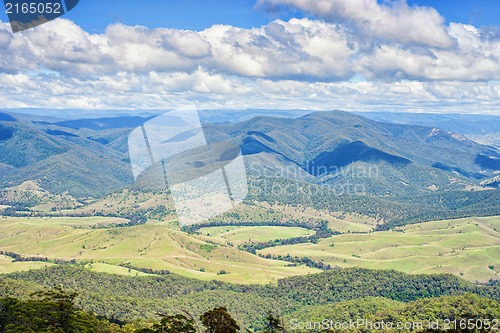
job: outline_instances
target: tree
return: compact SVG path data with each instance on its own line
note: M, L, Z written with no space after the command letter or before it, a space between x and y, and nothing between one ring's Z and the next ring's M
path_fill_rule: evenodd
M7 325L15 321L15 317L13 313L13 309L17 306L19 302L17 299L13 298L2 298L4 299L0 299L0 332L5 333Z
M264 333L273 333L284 332L284 328L281 324L281 320L279 316L275 316L270 312L266 318L266 325L264 331Z
M62 286L56 286L53 290L34 293L33 296L39 297L44 309L47 313L48 317L54 317L49 320L54 327L58 327L64 332L71 332L71 325L81 322L85 322L86 319L81 318L81 316L76 316L76 310L74 306L74 300L78 293L64 291ZM80 326L85 327L85 324Z
M236 322L227 311L227 309L223 307L218 307L203 314L200 318L204 327L206 328L206 333L237 333L240 329Z
M161 333L196 333L195 325L193 320L181 314L175 315L162 315L162 318L159 324L155 324L153 327L154 332Z
M74 307L73 301L76 296L76 293L67 293L60 286L53 290L31 294L37 298L24 301L11 298L6 298L0 299L0 332L5 333L25 333L29 332L46 333L85 333L104 332L108 333L117 332L118 326L110 323L105 320L100 320L92 314L79 310Z

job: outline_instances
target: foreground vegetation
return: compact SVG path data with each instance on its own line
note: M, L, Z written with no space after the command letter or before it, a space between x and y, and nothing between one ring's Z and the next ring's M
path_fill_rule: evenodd
M420 299L453 295L457 296L469 293L500 302L500 286L472 284L451 275L409 275L392 271L371 270L354 268L334 270L317 274L280 279L276 284L258 285L245 285L192 279L173 274L162 276L145 276L131 277L92 272L82 266L65 265L3 275L0 279L0 297L13 297L29 301L31 294L60 286L69 292L78 292L73 304L78 308L117 323L125 324L139 320L156 320L159 313L178 314L188 309L193 317L197 318L210 309L221 306L226 307L235 317L241 325L253 330L262 329L267 315L270 311L276 314L287 316L311 306L322 306L369 297L382 297L398 302L412 302Z
M500 318L500 286L476 286L449 275L407 275L391 271L377 271L362 269L342 269L308 276L282 279L276 285L254 286L230 284L215 281L207 282L181 277L173 274L163 277L154 276L128 277L92 272L82 267L65 266L6 275L0 278L0 332L105 332L128 333L180 332L185 333L208 332L238 332L242 330L252 332L280 332L284 329L301 332L346 331L337 329L330 324L361 320L368 322L426 322L439 320L442 326L449 320L472 320L491 321ZM312 329L304 326L322 322L327 319L331 326ZM358 327L350 332L372 332L362 327Z

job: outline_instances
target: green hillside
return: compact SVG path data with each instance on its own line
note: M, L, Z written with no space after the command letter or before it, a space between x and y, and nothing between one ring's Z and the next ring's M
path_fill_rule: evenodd
M73 259L86 262L95 261L108 263L114 265L124 265L155 270L166 270L187 276L206 280L215 279L226 281L248 283L261 283L292 275L314 272L314 269L299 267L291 267L285 262L261 258L228 245L222 239L187 234L160 223L140 225L134 227L106 228L106 225L123 223L121 219L92 217L88 218L20 218L7 217L0 219L0 250L17 253L24 257L46 257L50 260L60 259L68 261ZM308 233L306 229L289 231L288 227L273 227L273 231L282 236L294 236L298 231ZM27 265L23 262L3 265L5 271L19 270L33 268L33 263ZM236 231L227 240L236 244L242 235ZM116 267L117 272L123 271L121 267ZM36 267L40 267L43 263L35 263Z
M392 231L384 231L362 234L349 234L337 235L321 240L316 244L298 244L269 248L259 251L260 255L276 258L281 258L289 255L293 257L307 257L333 266L346 267L387 268L409 273L450 273L464 278L471 281L487 281L491 279L499 279L500 263L500 217L483 217L420 223L398 228Z
M170 223L151 221L143 225L120 227L127 220L110 217L94 217L82 218L60 217L41 218L29 217L2 217L0 221L0 250L12 252L24 257L47 257L49 265L56 260L107 263L103 266L95 265L94 270L129 274L121 266L159 271L164 270L204 280L214 279L242 283L263 283L284 277L318 271L298 264L305 257L332 267L360 267L393 269L408 273L449 273L473 281L486 281L499 278L500 258L500 217L458 219L414 224L388 231L369 231L362 233L346 233L308 241L307 237L317 233L314 229L281 224L238 226L218 226L204 227L194 233L183 232ZM0 270L4 272L43 267L45 262L14 262L2 256ZM328 225L335 230L336 223L364 226L350 217L348 221L332 218ZM255 255L241 250L250 248L244 244L268 244ZM280 245L285 239L298 239L290 245Z
M61 193L68 192L73 195L81 197L88 196L99 196L122 187L132 182L132 175L127 161L128 155L108 147L98 142L81 136L76 132L70 132L66 129L42 123L36 124L25 121L13 120L9 121L0 121L0 163L6 166L6 172L0 173L0 187L15 186L27 181L35 181L44 189L54 193Z
M500 215L500 193L496 179L500 154L495 148L477 143L459 135L434 127L382 123L345 112L321 112L294 119L265 117L257 117L237 123L204 123L205 134L209 143L231 142L237 144L245 156L249 183L248 206L255 201L307 207L339 213L358 214L377 220L383 228L415 222L474 216ZM20 120L9 116L0 122L0 204L35 210L45 210L81 207L76 213L91 214L106 210L108 214L124 217L128 214L149 214L148 218L171 220L176 216L167 192L154 194L157 205L148 205L142 212L134 208L139 203L131 201L131 206L120 202L111 210L114 198L128 191L146 191L140 183L134 185L126 142L131 128L147 118L115 118L74 120L60 123ZM65 195L65 201L73 201L71 205L48 204L46 199L26 191L26 197L12 200L11 190L26 183L35 183L46 196ZM186 152L183 158L174 159L174 163L189 164L190 152ZM252 221L261 221L256 217Z

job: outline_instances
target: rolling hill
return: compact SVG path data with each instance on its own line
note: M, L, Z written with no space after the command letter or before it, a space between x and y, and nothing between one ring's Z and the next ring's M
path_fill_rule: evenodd
M299 118L273 118L260 116L235 124L206 124L205 130L209 143L230 141L239 145L253 171L257 169L292 173L286 176L317 184L332 186L354 181L361 183L370 194L385 195L407 189L411 192L429 192L429 187L443 190L471 185L494 175L499 168L500 153L491 147L481 145L462 136L436 128L421 126L382 123L344 112L316 112ZM59 121L54 123L17 121L12 115L4 114L0 121L0 164L20 169L17 177L11 178L14 183L42 178L41 171L55 167L60 176L91 174L93 170L79 170L75 165L84 166L90 164L92 169L98 169L103 176L92 175L99 181L93 181L87 176L73 182L84 188L91 188L100 193L108 193L120 185L130 184L131 180L127 174L128 152L126 148L126 138L132 129L150 118L140 117L123 117ZM56 174L43 176L56 183ZM346 176L346 170L353 172ZM354 180L352 173L357 173Z
M62 261L67 262L74 260L81 263L94 263L93 270L127 274L125 267L135 269L133 275L146 268L152 272L165 270L189 277L205 280L217 279L223 281L245 283L262 283L274 281L278 278L320 271L306 266L297 259L306 258L335 267L357 267L393 269L407 273L450 273L473 282L499 278L500 259L500 217L461 219L420 223L398 228L394 231L376 231L359 229L354 232L347 232L325 238L282 245L278 243L257 251L256 255L245 251L241 245L311 236L317 232L309 228L288 226L284 223L280 224L263 222L259 225L230 225L205 227L196 232L185 233L171 224L151 221L143 225L123 227L124 219L108 217L49 217L45 218L23 217L5 217L0 219L0 250L17 254L24 258L49 258L41 262L34 260L18 260L0 255L0 273L41 267ZM344 228L342 219L330 219L329 226L332 230ZM359 228L367 225L359 223Z

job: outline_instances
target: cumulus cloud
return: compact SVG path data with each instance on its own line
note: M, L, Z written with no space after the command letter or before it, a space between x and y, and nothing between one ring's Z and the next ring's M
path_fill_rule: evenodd
M7 24L0 22L0 95L5 107L135 108L168 108L188 102L200 102L204 108L258 107L332 109L382 109L439 110L441 104L450 110L464 102L472 104L476 101L478 110L493 112L500 110L500 34L497 28L480 28L458 23L445 24L435 9L409 6L405 1L394 1L389 4L380 4L375 0L259 0L260 4L267 7L290 5L312 13L321 19L306 18L274 21L260 27L248 29L225 25L215 25L202 31L194 31L113 24L100 34L86 32L70 20L60 19L21 33L12 34Z
M356 49L356 43L348 42L346 33L337 26L303 19L293 19L288 22L278 20L258 29L249 30L227 26L215 26L200 33L212 44L213 56L212 61L207 64L222 72L253 77L282 79L293 78L305 80L317 79L322 80L333 80L347 78L353 75L351 61Z
M5 28L0 30L0 45L7 53L16 54L15 60L10 60L1 67L10 71L23 70L23 64L33 68L39 66L66 75L82 77L105 75L122 71L147 74L151 71L162 72L192 72L201 67L221 73L264 78L295 78L305 80L320 79L324 80L349 78L352 74L351 59L357 47L355 42L349 42L347 34L338 26L307 20L275 21L263 27L254 29L245 29L229 26L214 26L201 32L183 31L172 29L150 29L145 27L117 24L109 26L103 34L89 34L69 20L60 19L22 34L10 35Z
M43 25L35 29L28 30L21 35L15 33L14 40L19 43L27 45L25 52L27 60L31 60L33 65L37 65L43 68L55 71L65 75L79 75L86 76L92 74L96 75L109 73L108 66L112 61L107 55L101 52L99 43L96 42L96 36L88 33L72 22L68 20L56 20L47 25Z
M444 26L444 19L435 9L428 7L409 6L405 0L399 0L381 4L376 0L259 0L257 5L275 10L281 6L292 6L299 9L331 22L344 23L354 28L364 35L388 41L393 41L402 43L419 44L436 47L449 47L453 43Z
M500 38L494 38L495 34L490 31L486 33L472 26L454 23L445 28L446 35L454 41L450 47L433 47L415 44L377 42L368 47L365 38L356 34L343 25L304 18L285 21L277 20L259 28L246 29L230 26L216 25L200 32L171 29L150 29L146 27L117 24L109 26L103 34L89 34L71 21L60 19L24 33L12 35L4 25L0 27L0 47L5 55L0 61L0 70L12 73L25 70L47 69L66 76L85 77L96 77L124 72L147 74L152 71L171 73L180 72L191 73L201 69L217 75L237 75L246 77L278 80L321 81L347 80L357 74L373 80L397 80L406 79L429 80L500 80Z
M360 70L366 77L387 79L396 78L405 78L423 80L440 80L483 81L500 79L500 40L492 39L484 35L474 27L455 23L451 23L447 29L449 33L454 39L456 47L445 49L407 47L400 45L379 45L370 52L362 54L358 62Z

